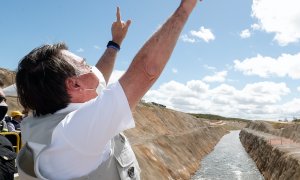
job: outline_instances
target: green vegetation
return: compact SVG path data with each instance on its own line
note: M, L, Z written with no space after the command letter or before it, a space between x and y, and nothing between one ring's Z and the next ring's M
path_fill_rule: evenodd
M141 104L147 107L151 107L151 104L146 102L142 100L141 99L140 104Z
M189 113L189 114L194 116L198 118L201 118L211 120L222 120L233 121L242 122L240 121L245 122L249 122L249 120L239 118L235 118L225 117L217 115L209 114L197 114Z
M278 129L285 128L288 124L288 123L274 122L269 122L273 127L274 129Z
M300 123L300 119L295 119L291 122L296 122Z

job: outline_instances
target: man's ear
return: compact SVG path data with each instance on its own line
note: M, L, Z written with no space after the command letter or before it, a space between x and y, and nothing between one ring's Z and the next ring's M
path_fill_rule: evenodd
M71 78L67 78L65 81L66 86L67 90L69 93L73 92L80 91L81 88L78 82L77 83L77 79L75 78L69 77Z

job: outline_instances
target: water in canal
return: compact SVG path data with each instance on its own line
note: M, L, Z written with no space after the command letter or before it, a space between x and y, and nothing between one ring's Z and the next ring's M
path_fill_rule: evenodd
M239 139L239 131L232 131L224 136L223 136L212 152L205 157L201 162L201 169L199 169L191 179L194 180L262 180L264 179L257 168L255 163L247 153L244 149Z

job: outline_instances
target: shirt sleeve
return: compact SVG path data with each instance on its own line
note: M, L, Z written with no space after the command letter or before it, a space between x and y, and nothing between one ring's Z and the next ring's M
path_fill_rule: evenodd
M7 128L9 132L14 132L15 130L15 126L10 122L7 123Z
M55 130L53 134L54 141L56 137L57 138L64 139L68 143L73 146L76 150L83 153L87 153L91 155L97 155L101 154L105 146L108 142L111 139L117 134L127 129L135 127L135 125L130 108L128 103L127 98L119 82L117 82L108 86L103 92L101 96L87 102L79 109L67 115L65 119L58 125L59 132L55 137Z

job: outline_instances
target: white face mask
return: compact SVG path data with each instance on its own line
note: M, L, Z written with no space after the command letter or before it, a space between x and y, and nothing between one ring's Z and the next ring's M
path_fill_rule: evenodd
M106 83L104 78L102 74L97 67L93 66L92 67L91 69L92 71L97 77L99 81L99 83L96 89L96 91L98 95L99 96L103 90L104 89L106 88Z

